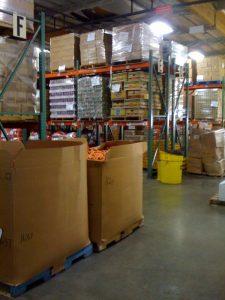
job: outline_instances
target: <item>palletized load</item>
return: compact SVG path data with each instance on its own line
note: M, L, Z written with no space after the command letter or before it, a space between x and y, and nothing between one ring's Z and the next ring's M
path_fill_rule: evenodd
M50 80L49 86L50 88L49 93L50 115L51 118L75 118L77 114L76 113L77 100L76 93L77 86L76 82L76 78L65 78L61 79L58 79Z
M100 76L91 76L87 77L83 77L78 79L78 112L77 114L79 119L86 118L104 118L109 116L111 103L110 101L109 86L108 88L109 81L107 78Z
M119 240L130 233L136 228L142 225L143 221L143 176L142 172L143 162L143 153L147 147L146 142L136 143L121 141L108 142L97 149L104 151L104 160L98 160L98 156L88 159L88 192L89 214L89 219L90 239L97 245L98 251L106 248L111 242Z
M12 12L15 12L19 15L26 16L24 17L34 18L34 0L2 0L4 1L0 1L0 9ZM2 13L0 13L0 26L2 26L12 28L13 26L13 16L8 14ZM29 31L33 31L33 22L26 20L26 24L28 32Z
M51 38L50 41L50 65L51 71L64 71L67 69L73 69L77 66L76 65L80 58L79 43L79 37L77 37L74 33L71 33L67 34Z
M225 56L223 55L219 55L221 56L214 56L206 57L202 60L201 61L197 61L197 81L208 81L212 80L219 81L223 78L225 69Z
M182 66L187 62L188 58L188 47L173 41L161 41L160 46L160 55L164 60L168 60L168 56L169 57L172 59L174 59L175 64Z
M86 165L87 145L85 140L77 139L73 141L30 141L25 146L19 142L0 142L0 227L1 231L0 240L0 282L17 288L21 284L23 284L32 279L37 282L36 276L41 279L46 279L63 269L67 268L68 258L86 248L90 243L88 235L87 185L87 174ZM26 285L22 285L20 291L24 292Z
M18 113L33 113L37 112L37 108L39 105L39 99L37 99L36 94L37 71L36 68L34 52L34 48L32 45L31 47L15 75L15 76L9 87L3 97L3 101L0 104L0 111L7 113L13 112ZM26 45L26 42L0 37L0 90L2 90L7 80L11 73L14 69L18 60L18 56L21 56L23 52Z
M84 33L80 35L80 44L81 62L81 66L98 65L110 64L111 62L112 50L112 33L109 32L102 29L98 30L87 33Z
M145 23L137 23L115 27L113 29L113 43L112 58L112 62L125 62L135 60L148 60L149 56L149 51L153 49L153 56L158 58L159 54L159 44L161 40L158 36L154 35L154 34L150 29L149 25Z
M225 169L225 130L223 129L209 131L205 131L196 129L192 132L191 136L189 148L189 152L187 168L188 172L200 174L204 172L209 175L214 176L223 176Z

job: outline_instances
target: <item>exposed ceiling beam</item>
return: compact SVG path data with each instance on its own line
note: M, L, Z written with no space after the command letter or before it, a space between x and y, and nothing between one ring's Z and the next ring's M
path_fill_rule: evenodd
M225 43L225 37L221 37L223 38L211 38L203 40L198 40L200 39L190 42L184 44L189 47L194 47L198 46L207 45L212 46L212 44L223 43L221 44Z
M205 4L199 5L194 5L189 7L190 11L202 18L205 21L210 25L220 32L225 35L225 14L221 11L217 11L210 2ZM183 3L181 4L185 4L185 0L181 0L179 1Z

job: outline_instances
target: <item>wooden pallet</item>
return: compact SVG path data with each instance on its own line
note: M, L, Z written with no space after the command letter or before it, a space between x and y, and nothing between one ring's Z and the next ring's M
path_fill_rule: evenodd
M102 240L101 243L97 244L94 244L94 250L98 252L102 251L114 244L125 238L135 231L137 229L143 226L144 224L144 220L142 219L130 226L125 229L117 234L116 234L112 237L106 240Z
M3 122L38 122L38 116L21 115L12 115L14 116L7 115L3 116L5 115L1 116L0 117L0 121Z
M91 69L105 67L109 66L109 64L107 63L98 63L94 64L86 65L81 65L80 68L83 69Z
M219 200L219 196L220 195L216 194L214 196L210 198L209 203L211 205L216 205L225 206L225 201Z
M128 65L126 64L139 63L148 62L148 60L140 59L136 59L134 60L121 61L117 62L112 62L112 65L117 65L124 64Z
M135 120L142 121L147 120L147 118L142 116L128 116L124 117L120 116L111 116L111 119L114 120L119 121L123 121L127 120L127 121L131 120L130 121L134 120L135 122Z
M17 297L23 294L28 290L34 286L42 282L46 282L54 276L58 274L62 271L69 269L73 264L75 262L79 259L88 257L89 256L93 253L93 248L92 243L81 250L68 257L65 261L63 266L59 270L58 272L54 272L54 268L50 267L42 273L38 274L29 280L21 284L13 286L14 285L8 285L0 283L0 294L5 295L3 296Z

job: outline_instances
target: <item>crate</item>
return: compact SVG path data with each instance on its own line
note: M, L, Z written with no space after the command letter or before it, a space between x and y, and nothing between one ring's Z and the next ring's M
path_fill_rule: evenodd
M129 72L128 75L128 81L132 81L137 80L147 81L149 80L149 76L147 72L139 71L135 71L137 72Z
M148 114L148 110L146 109L142 109L138 108L136 109L132 109L128 108L130 109L125 109L126 113L126 117L138 117L143 119L147 118Z
M136 81L128 81L124 83L124 89L127 90L148 90L148 82L138 80Z
M114 116L118 116L125 117L125 113L126 113L124 108L112 108L111 111L111 116L113 117Z
M127 81L128 77L127 79L127 72L122 72L120 73L113 73L112 76L112 82L114 82Z
M136 99L138 98L148 100L148 90L128 90L127 93L127 99Z
M125 108L146 108L147 110L148 106L148 102L146 100L142 99L125 99L124 104Z

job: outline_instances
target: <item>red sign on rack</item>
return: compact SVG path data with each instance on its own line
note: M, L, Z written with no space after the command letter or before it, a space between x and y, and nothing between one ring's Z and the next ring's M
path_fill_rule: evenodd
M173 12L173 10L172 5L168 4L169 5L161 5L155 8L154 11L156 14L161 15L168 14L172 14Z

